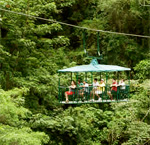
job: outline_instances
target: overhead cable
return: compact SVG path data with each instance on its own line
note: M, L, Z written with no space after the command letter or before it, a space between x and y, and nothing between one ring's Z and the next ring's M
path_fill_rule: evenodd
M48 19L40 17L27 14L19 12L12 11L0 8L1 11L3 11L15 14L22 15L28 17L34 18L37 19L51 22L56 23L57 23L68 26L77 28L86 30L99 32L113 34L122 35L135 37L150 38L150 36L143 35L131 34L125 33L115 32L102 30L96 29L85 27L80 26L67 23L54 20L50 19Z

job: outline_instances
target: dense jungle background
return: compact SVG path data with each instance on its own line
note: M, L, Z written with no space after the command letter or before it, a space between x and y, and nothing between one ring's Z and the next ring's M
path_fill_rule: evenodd
M76 105L72 106L60 105L58 102L58 77L57 70L60 69L77 65L87 64L91 61L84 53L82 41L82 30L75 28L37 19L32 17L28 17L0 10L0 145L87 145L150 145L150 65L150 39L137 37L104 33L100 32L100 49L104 59L99 63L108 64L114 64L128 67L132 69L131 73L130 102L117 103ZM64 22L85 27L116 32L129 33L150 36L150 7L146 6L142 6L143 0L49 0L0 0L0 8L32 15ZM86 31L87 52L91 55L96 55L96 32L90 31ZM68 78L67 74L62 76L63 83L67 85ZM145 0L147 4L150 0Z

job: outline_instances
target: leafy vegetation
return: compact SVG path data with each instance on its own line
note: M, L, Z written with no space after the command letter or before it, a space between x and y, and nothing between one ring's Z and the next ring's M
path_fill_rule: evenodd
M55 145L57 144L62 145L119 145L136 145L134 144L146 145L150 144L150 83L149 76L150 66L149 55L150 41L146 38L141 38L121 35L109 34L100 32L100 49L103 56L101 63L122 65L132 69L132 78L130 90L131 90L131 97L130 101L126 103L96 104L73 106L61 106L58 102L58 92L57 88L58 82L58 77L57 70L63 68L70 67L79 64L89 63L89 58L85 57L82 41L82 30L30 17L20 15L3 11L0 11L0 144L5 145L42 145L40 144ZM41 17L48 19L61 21L81 26L97 29L143 35L149 35L150 14L149 7L142 7L141 4L144 1L126 0L48 0L0 0L0 8ZM86 31L86 38L87 50L90 55L97 55L97 36L96 32ZM67 75L62 75L62 83L66 85L70 79Z

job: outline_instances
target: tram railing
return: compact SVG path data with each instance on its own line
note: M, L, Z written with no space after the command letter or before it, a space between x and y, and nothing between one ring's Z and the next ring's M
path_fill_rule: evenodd
M128 100L129 96L129 86L127 85L126 84L125 89L121 89L119 85L117 88L117 92L113 93L112 96L112 100L110 96L109 97L109 92L111 92L111 87L110 85L106 85L102 91L102 93L98 94L101 99L98 99L98 95L97 97L96 92L97 91L95 87L91 86L87 87L78 87L73 90L73 94L72 95L68 95L69 103L89 103L100 102L98 103L103 102L116 102ZM62 103L66 103L65 92L69 91L69 87L59 86L59 102ZM93 94L94 96L94 100L92 100L93 98Z

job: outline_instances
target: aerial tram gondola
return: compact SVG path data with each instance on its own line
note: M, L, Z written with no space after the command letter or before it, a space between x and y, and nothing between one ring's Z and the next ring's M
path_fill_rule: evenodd
M115 65L109 65L99 64L97 60L99 59L101 60L102 59L102 55L100 54L99 41L99 33L98 31L97 38L97 51L98 57L90 56L88 54L86 50L86 45L85 34L85 30L83 33L83 44L84 50L87 56L88 57L92 58L92 60L90 64L86 65L82 65L64 69L58 70L59 75L58 94L59 102L62 104L79 104L98 103L118 102L121 102L128 101L129 97L130 87L130 68L123 67ZM68 95L69 97L69 101L66 102L65 97L65 92L69 90L69 87L63 86L61 84L61 74L66 74L69 76L71 76L71 82L73 79L73 75L76 81L76 85L78 83L79 79L81 79L80 75L84 76L84 80L89 83L90 81L90 84L93 84L94 74L97 78L97 76L100 76L100 78L105 76L104 81L105 79L105 86L100 95L100 99L101 97L100 101L94 93L94 100L91 100L91 91L92 93L94 87L92 85L85 88L78 86L74 89L73 93ZM127 74L128 82L123 90L120 89L120 86L117 86L117 90L113 95L112 93L113 98L110 98L110 95L109 97L108 93L111 89L111 87L108 82L110 72L111 73L116 73L117 75L117 82L119 82L119 73L121 72L126 72ZM84 90L86 89L87 90L85 94L81 96L80 90ZM90 76L90 80L89 78L88 76Z
M64 91L69 88L67 87L61 86L61 73L71 73L71 81L72 79L72 75L75 74L76 78L76 82L78 81L78 77L79 73L85 73L85 77L87 81L87 74L91 73L91 82L93 82L93 73L100 73L100 77L101 75L101 73L105 73L106 78L106 82L105 91L103 91L102 96L101 94L102 100L100 101L89 102L89 95L92 88L92 87L93 86L89 87L89 91L86 95L86 98L88 98L84 101L80 101L80 99L78 91L78 86L75 90L75 92L71 97L72 100L69 101L68 104L87 103L95 103L108 102L112 102L127 101L129 97L130 87L130 77L129 73L131 69L129 68L122 67L113 65L104 65L98 64L97 60L95 59L102 59L102 55L100 54L99 47L99 32L103 32L111 34L115 34L129 36L137 37L150 38L150 36L140 35L135 34L131 34L116 32L100 30L91 28L83 27L75 25L48 19L40 17L22 13L19 12L19 13L5 9L0 8L0 11L8 12L11 13L21 15L38 19L55 23L58 23L64 25L81 29L93 31L98 32L98 40L97 38L98 46L97 44L98 52L97 50L99 57L88 56L88 52L87 54L86 49L85 41L84 41L83 45L85 49L84 50L88 57L94 58L90 64L88 65L78 66L62 70L58 70L59 76L59 83L58 90L59 102L61 103L65 103L64 98ZM115 93L114 96L114 100L110 100L110 99L108 96L107 92L110 88L108 81L108 79L109 73L114 72L124 72L126 71L128 75L128 84L125 88L124 91L120 90L119 85L118 87L116 95ZM84 33L84 39L82 40L85 40L85 32L84 30L83 35ZM11 6L7 5L5 6L8 8Z

